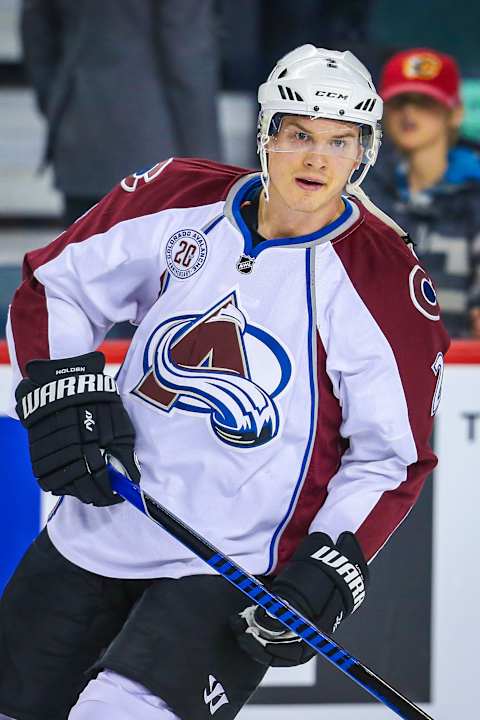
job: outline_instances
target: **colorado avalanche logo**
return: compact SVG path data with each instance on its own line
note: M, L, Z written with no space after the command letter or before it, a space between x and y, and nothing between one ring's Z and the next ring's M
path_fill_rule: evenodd
M157 327L148 340L144 354L144 376L132 392L164 412L170 413L174 410L208 414L212 430L219 440L237 448L249 448L259 446L272 440L279 431L280 419L275 400L287 386L292 374L292 364L286 351L272 335L256 325L249 324L237 301L236 293L232 292L204 314L187 315L170 318Z
M438 321L440 318L440 310L437 299L435 290L431 280L420 266L416 265L410 273L409 280L410 295L414 305L424 316L433 321Z

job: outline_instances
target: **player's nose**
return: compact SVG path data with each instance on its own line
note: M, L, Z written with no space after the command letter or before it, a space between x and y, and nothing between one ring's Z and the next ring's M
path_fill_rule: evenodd
M320 169L327 167L328 161L328 156L325 154L316 152L312 152L305 155L304 160L304 166L313 168Z

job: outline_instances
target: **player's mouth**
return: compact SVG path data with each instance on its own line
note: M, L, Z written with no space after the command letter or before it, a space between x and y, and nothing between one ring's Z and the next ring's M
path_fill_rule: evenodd
M308 191L312 192L317 191L323 188L327 184L323 180L317 179L297 177L295 180L296 185L302 189Z

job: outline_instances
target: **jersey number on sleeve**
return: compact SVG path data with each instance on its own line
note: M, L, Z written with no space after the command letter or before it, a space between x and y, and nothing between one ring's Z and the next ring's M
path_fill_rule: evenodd
M443 353L439 352L436 357L434 362L431 367L433 372L437 378L437 380L433 397L431 409L431 415L434 416L438 409L440 403L444 371L444 358Z

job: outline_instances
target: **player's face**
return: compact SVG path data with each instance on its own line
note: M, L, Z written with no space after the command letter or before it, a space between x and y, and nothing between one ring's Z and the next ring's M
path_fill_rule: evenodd
M325 119L312 119L302 116L283 117L279 131L267 146L270 181L270 196L273 201L281 201L292 210L306 213L327 212L330 205L335 208L353 169L358 166L362 153L359 137L360 127L352 123Z
M385 127L387 133L397 148L402 152L407 154L425 148L439 144L447 145L450 131L459 124L459 110L451 111L444 105L426 95L409 93L400 95L388 101L385 106Z

